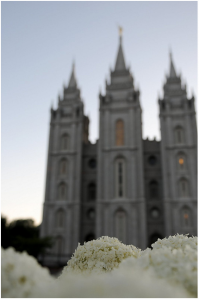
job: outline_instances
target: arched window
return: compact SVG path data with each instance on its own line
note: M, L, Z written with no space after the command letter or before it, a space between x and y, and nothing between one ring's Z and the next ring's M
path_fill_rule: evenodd
M180 172L180 170L184 170L185 168L186 161L184 153L179 153L177 156L177 168Z
M64 226L64 220L65 222L64 218L65 220L64 216L65 218L64 214L64 210L63 209L59 209L56 213L55 222L55 226L58 228L63 228Z
M182 227L189 227L191 224L191 213L190 209L186 206L184 206L181 211L181 217Z
M60 162L59 170L59 174L62 175L66 175L67 171L67 163L66 159L62 159Z
M94 201L96 198L96 187L95 183L90 183L88 186L88 201Z
M62 236L58 236L56 237L55 246L55 253L58 254L63 254L64 248L64 240Z
M180 197L187 197L189 193L188 188L188 182L185 178L181 178L183 179L180 179L179 184L179 191Z
M116 160L116 197L121 198L123 198L125 195L125 163L124 159L121 158Z
M65 183L61 183L58 187L58 200L65 200L67 196L67 192L66 185Z
M149 194L151 199L157 199L159 196L159 191L158 182L154 180L150 182L149 185Z
M85 242L87 242L95 239L95 235L92 233L88 233L90 234L87 234L85 238Z
M67 150L69 147L69 138L67 134L63 134L61 138L61 150Z
M124 145L124 122L121 120L117 120L116 125L116 146L120 146Z
M121 209L117 211L115 215L115 235L118 239L124 243L126 243L127 227L126 213Z
M184 132L182 127L181 126L177 126L175 129L175 141L177 144L181 144L184 143Z

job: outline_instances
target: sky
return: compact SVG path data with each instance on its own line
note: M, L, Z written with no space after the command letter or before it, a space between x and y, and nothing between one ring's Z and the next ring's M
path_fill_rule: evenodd
M126 65L130 66L135 82L135 86L140 88L141 93L140 100L142 108L143 138L160 139L160 127L158 117L158 95L163 96L162 87L169 70L169 53L171 49L176 72L182 74L182 82L187 84L187 93L189 98L193 92L197 99L197 2L186 1L152 2L139 1L121 2L22 2L15 2L1 2L1 92L2 124L2 214L10 220L22 218L31 218L35 220L36 224L40 224L42 217L45 183L50 113L50 106L57 107L58 94L62 94L63 86L68 84L73 61L75 61L76 76L85 108L85 113L90 119L90 139L93 143L99 136L98 117L99 101L98 96L100 88L105 93L105 79L109 79L109 70L114 68L119 43L118 26L123 26L123 47Z

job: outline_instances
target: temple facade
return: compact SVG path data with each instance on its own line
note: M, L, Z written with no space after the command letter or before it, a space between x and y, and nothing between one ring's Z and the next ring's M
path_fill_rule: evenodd
M125 244L132 244L142 249L148 247L159 238L167 237L178 233L183 234L197 235L197 139L196 116L194 104L194 97L187 98L186 87L181 85L181 78L176 72L173 61L170 54L170 69L163 86L164 94L163 98L158 100L161 137L161 141L142 139L142 111L140 103L140 91L134 87L134 79L131 74L130 69L126 67L122 46L122 37L120 36L118 51L114 70L110 70L110 81L106 83L106 91L104 95L99 94L99 138L94 145L89 140L89 119L84 113L84 106L76 79L74 67L67 87L64 88L62 97L59 97L57 109L51 109L50 127L48 153L45 197L43 211L43 220L41 226L41 236L52 236L55 244L41 260L43 264L49 266L64 265L71 256L78 244L103 236L116 237Z

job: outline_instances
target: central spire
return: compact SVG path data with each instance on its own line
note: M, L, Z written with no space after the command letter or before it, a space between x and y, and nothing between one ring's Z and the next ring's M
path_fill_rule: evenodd
M176 72L174 66L172 58L172 54L170 50L170 78L176 78L177 76L176 77Z
M77 84L75 76L75 65L73 61L72 70L72 71L68 86L68 88L76 88Z
M119 27L119 48L116 61L115 67L115 71L127 70L126 69L125 62L123 53L122 44L122 31L123 31L122 27Z

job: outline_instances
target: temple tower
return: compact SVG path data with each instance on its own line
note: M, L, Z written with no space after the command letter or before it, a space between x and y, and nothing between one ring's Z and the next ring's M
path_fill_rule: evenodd
M75 75L74 64L69 82L68 87L64 87L63 97L58 99L58 108L54 110L52 107L51 112L49 144L47 167L46 188L45 199L43 213L43 219L41 231L41 236L53 236L55 242L54 247L50 250L49 255L45 257L45 264L54 263L59 260L60 264L64 264L75 250L79 242L80 230L81 185L82 159L82 143L88 139L87 128L84 123L87 120L84 115L84 107L80 95L80 91L77 86Z
M159 104L161 131L161 149L162 165L163 187L164 214L165 224L165 236L167 236L178 233L187 233L197 235L197 150L197 135L195 109L193 96L189 99L187 98L186 87L181 85L181 77L176 74L171 54L170 55L170 72L166 79L164 86L164 94L163 99L159 99Z
M134 88L134 81L129 69L126 67L122 45L122 36L120 35L119 47L114 70L110 74L110 83L106 83L106 92L104 96L100 93L99 97L100 103L100 112L99 131L98 154L97 193L97 206L96 233L97 237L104 235L116 237L126 244L132 244L144 249L146 245L146 224L145 205L144 190L143 167L142 128L140 99L139 101L140 92Z

